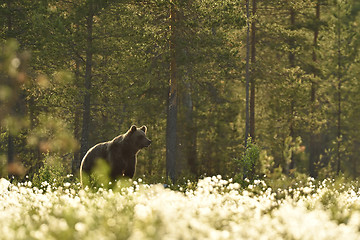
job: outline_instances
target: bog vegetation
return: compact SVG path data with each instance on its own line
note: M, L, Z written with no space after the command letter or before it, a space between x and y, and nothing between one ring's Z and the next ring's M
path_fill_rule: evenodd
M0 230L2 234L0 239L147 239L286 239L360 239L360 195L358 182L345 183L340 177L337 181L326 179L319 183L310 178L303 178L295 183L287 182L282 178L281 187L277 186L275 182L255 181L242 186L231 179L226 180L218 176L204 178L196 182L187 181L181 186L173 186L177 191L166 188L161 184L148 185L142 182L142 178L132 182L118 182L116 187L110 190L100 188L95 191L80 189L78 185L67 182L62 184L43 182L41 186L35 188L30 181L20 184L12 184L4 179L0 179L0 207L2 214L0 220Z

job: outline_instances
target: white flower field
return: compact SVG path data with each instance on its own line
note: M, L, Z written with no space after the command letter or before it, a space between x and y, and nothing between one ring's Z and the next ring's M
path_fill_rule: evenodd
M160 184L156 185L142 184L140 179L129 186L116 190L99 189L96 193L87 189L83 190L77 185L66 183L61 187L54 187L44 182L42 190L32 186L31 182L20 184L12 184L4 179L0 179L0 239L124 239L140 240L145 239L272 239L360 239L360 193L356 182L340 183L329 179L322 182L316 182L310 179L305 183L294 184L298 187L271 188L263 181L256 181L244 189L237 183L217 177L206 177L196 184L190 183L180 191L171 190Z

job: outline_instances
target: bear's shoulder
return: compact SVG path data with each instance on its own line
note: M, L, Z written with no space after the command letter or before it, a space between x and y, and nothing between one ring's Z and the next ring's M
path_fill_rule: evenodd
M92 149L106 150L108 147L110 142L101 142L92 147Z
M101 155L101 157L105 157L109 147L109 142L103 142L99 143L92 147L88 152L96 155Z
M120 143L124 141L125 137L125 136L126 135L122 134L116 137L112 140L108 143L110 144L117 143Z

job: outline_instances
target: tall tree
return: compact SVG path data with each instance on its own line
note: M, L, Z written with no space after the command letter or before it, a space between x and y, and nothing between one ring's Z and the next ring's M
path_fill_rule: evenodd
M250 131L249 104L249 97L250 73L249 68L250 70L250 17L249 0L246 0L246 51L246 57L245 62L246 60L245 81L245 93L246 97L245 104L246 104L245 109L245 146L247 146L247 140L249 136Z
M175 179L175 171L177 152L177 100L178 96L177 81L177 66L176 43L178 31L176 28L177 26L177 0L170 0L170 37L169 41L170 51L170 67L169 90L168 98L167 119L166 142L166 174L174 183Z
M337 16L338 20L336 29L337 33L337 79L338 83L337 84L337 161L336 168L337 176L340 172L341 168L341 150L342 124L341 120L342 116L342 98L341 94L342 88L342 64L343 66L342 59L342 50L341 52L342 44L342 38L341 34L342 34L341 28L342 26L341 5L338 1L337 4Z
M294 123L295 108L295 104L294 100L295 96L291 96L290 102L291 100L289 115L290 113L291 117L289 129L289 134L292 139L296 138L295 134ZM295 41L294 36L290 36L289 39L289 62L290 68L295 68ZM294 31L296 29L295 22L296 14L295 10L291 4L290 5L290 11L289 9L290 15L290 29ZM295 162L294 155L291 155L291 160L288 171L295 168Z
M312 59L314 66L313 71L314 79L311 83L311 90L310 94L311 104L311 113L314 118L317 111L316 102L317 96L317 92L318 85L316 81L319 77L319 71L317 67L315 67L318 63L317 50L318 52L318 41L320 25L320 14L321 0L317 0L315 7L315 14L313 28L313 44ZM317 176L316 170L316 166L319 162L320 149L319 148L319 135L317 132L317 127L315 122L313 119L312 124L310 129L309 150L309 172L310 176L315 177Z
M3 16L4 20L3 31L1 31L8 45L2 46L9 49L10 54L20 54L16 51L22 51L22 46L20 46L18 41L14 41L14 38L26 39L23 33L27 28L26 25L26 21L22 15L26 15L29 8L29 3L22 1L6 1L3 5L3 9L5 13ZM20 69L19 66L24 66L26 59L19 59L20 57L16 59L19 61L18 65L13 71L17 72L15 75L7 74L7 81L10 86L11 91L13 91L13 104L7 113L7 117L21 120L25 117L26 107L26 97L21 82L20 83L17 75L25 75L25 68ZM16 129L13 124L8 123L7 130L7 156L8 166L11 166L15 164L16 156L15 142L23 124L18 121ZM17 174L9 171L9 172L9 177ZM21 80L20 81L25 81L25 77ZM11 66L7 66L3 63L7 67L11 68Z
M81 157L83 157L88 149L89 145L88 141L90 128L90 118L91 104L90 100L91 96L92 74L92 70L93 48L93 20L95 12L94 11L94 5L93 1L89 1L88 12L86 18L86 27L87 31L86 44L86 56L85 79L85 90L83 106L83 122L82 126L81 147Z
M93 32L94 18L97 13L98 15L102 8L106 7L109 4L107 0L97 1L89 0L85 2L86 11L87 13L85 17L86 19L86 42L85 57L86 55L85 64L85 71L84 82L85 90L83 104L82 134L81 135L81 147L80 152L82 158L85 154L89 147L89 136L91 117L91 99L93 72L93 59L94 49L93 40L94 36ZM79 161L75 165L79 166Z
M8 152L7 156L8 166L10 166L14 161L14 145L13 134L12 132L8 130ZM6 38L9 39L12 37L13 31L13 27L12 20L13 16L12 11L11 1L7 1L7 7L9 11L7 18L7 27ZM12 173L9 173L9 178L11 177Z
M252 2L252 11L251 32L251 68L250 89L250 127L250 135L253 140L255 140L255 88L255 84L256 64L256 19L255 19L257 8L257 2L258 1L254 0Z

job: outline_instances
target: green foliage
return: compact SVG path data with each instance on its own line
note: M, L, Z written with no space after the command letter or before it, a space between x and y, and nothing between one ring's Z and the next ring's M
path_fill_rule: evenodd
M33 174L32 180L33 186L34 186L40 189L46 189L50 186L59 187L57 186L62 186L65 182L69 180L66 169L65 168L62 163L62 158L58 156L54 155L45 154L44 158L42 162L42 165L37 172Z
M90 176L87 176L87 174L83 172L83 181L82 179L83 186L89 186L97 188L101 187L104 188L108 189L110 186L110 184L114 184L116 183L111 183L110 174L110 167L106 160L102 159L97 159L95 163L95 166L93 170L90 174Z
M283 167L287 170L285 171L288 172L290 171L290 165L293 160L293 159L295 156L295 154L298 154L304 151L304 149L302 145L301 146L302 142L301 137L297 137L294 141L293 138L290 136L285 139L284 144L283 155L284 163Z
M244 152L243 156L239 159L235 159L235 162L237 166L237 169L240 169L240 173L235 174L235 180L240 181L245 179L249 179L252 180L256 178L255 166L260 166L259 162L261 150L259 146L252 141L251 137L250 136L247 140L247 145Z
M48 114L42 114L37 118L38 123L36 127L29 131L27 139L28 145L31 147L36 147L41 152L45 153L49 152L56 153L62 153L62 154L75 151L79 149L78 143L71 132L63 121Z
M274 158L273 156L269 156L266 150L261 150L259 156L259 161L256 163L255 168L256 171L260 177L262 176L267 177L265 176L270 176L273 170L274 166Z
M24 115L24 106L18 106L25 103L21 97L22 89L27 80L25 71L25 67L29 57L27 52L20 54L18 53L19 47L19 43L14 39L10 39L7 41L1 42L0 49L0 125L1 129L5 129L13 134L18 134L23 128L28 126L28 122Z
M81 179L82 189L89 189L95 192L101 189L111 189L115 192L121 192L122 189L130 187L132 184L132 180L127 178L111 179L111 170L109 164L103 159L100 158L96 160L94 168L90 174L85 173L87 172L82 172Z
M4 155L0 155L0 177L6 176L7 172L7 171L6 167L7 169L6 156Z

